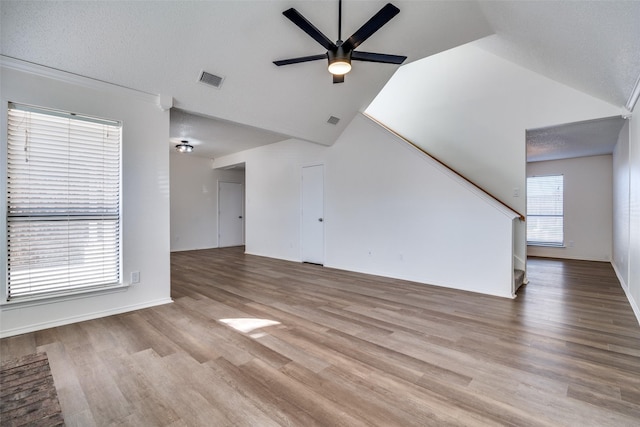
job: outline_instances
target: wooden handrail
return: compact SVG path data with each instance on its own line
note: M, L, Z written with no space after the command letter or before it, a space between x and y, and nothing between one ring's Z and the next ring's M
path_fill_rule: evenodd
M438 163L470 184L478 189L500 204L518 215L518 216L521 221L525 221L525 216L514 209L480 186L449 166L445 163L422 148L375 118L366 113L362 114L377 124L403 141L434 160Z

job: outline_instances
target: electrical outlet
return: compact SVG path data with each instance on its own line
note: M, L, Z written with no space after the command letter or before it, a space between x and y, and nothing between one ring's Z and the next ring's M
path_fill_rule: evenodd
M132 272L131 273L130 278L130 282L131 284L135 284L140 282L140 272L136 271Z

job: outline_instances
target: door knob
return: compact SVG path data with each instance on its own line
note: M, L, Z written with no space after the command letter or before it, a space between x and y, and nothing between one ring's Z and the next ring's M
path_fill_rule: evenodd
M242 216L237 217L240 219L241 219L244 217Z
M323 222L323 218L318 218L319 223L320 222Z

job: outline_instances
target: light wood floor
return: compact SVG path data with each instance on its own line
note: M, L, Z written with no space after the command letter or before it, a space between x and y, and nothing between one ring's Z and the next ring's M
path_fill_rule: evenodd
M510 300L253 256L243 256L242 247L177 253L172 255L173 304L0 340L0 354L3 359L39 351L47 351L67 426L118 425L163 426L342 426L513 425L640 426L640 328L609 263L529 259L529 285L522 287L516 300Z

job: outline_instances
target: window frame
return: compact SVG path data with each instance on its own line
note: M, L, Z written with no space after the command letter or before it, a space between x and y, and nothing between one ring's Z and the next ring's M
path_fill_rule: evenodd
M534 175L526 177L526 186L527 190L526 203L527 218L526 243L529 246L556 247L565 247L565 209L564 205L565 201L564 182L564 174L550 174L546 175ZM561 188L562 186L561 195L561 214L554 213L534 214L530 213L531 209L530 202L531 200L530 179L537 179L560 178ZM530 240L530 234L529 227L534 224L536 218L560 218L560 239L555 241L537 240ZM547 207L549 210L558 209L558 206L551 204ZM547 197L554 197L550 193ZM538 210L543 207L538 206Z
M122 205L123 195L122 188L123 162L122 155L123 125L121 121L102 118L16 102L4 101L2 122L4 133L1 162L4 179L0 189L3 194L3 212L1 225L5 244L3 249L4 261L4 286L1 286L0 305L7 306L34 303L38 304L57 299L73 299L89 293L101 293L122 290L126 285L123 280L123 266L122 257L123 243L122 236L123 224ZM116 164L111 171L117 181L108 188L117 193L115 197L116 208L109 211L100 213L92 212L88 209L82 211L83 220L98 224L98 228L104 227L107 222L111 221L113 225L111 232L105 236L100 235L99 239L94 241L104 243L105 238L112 239L112 253L106 257L112 260L109 278L99 283L72 285L70 280L53 291L37 290L13 297L10 293L10 254L9 241L12 237L9 228L11 224L21 220L11 220L21 216L9 212L11 208L9 204L9 192L12 188L9 182L10 156L10 128L9 117L13 109L55 117L68 119L71 127L81 122L88 122L116 127L119 131L115 139L117 146L112 150ZM66 213L52 214L45 215L49 220L56 219L72 225L74 214L70 208ZM33 219L39 215L35 213L28 220L37 224L40 219ZM98 194L98 190L90 190L89 197ZM103 156L100 161L103 165L106 160ZM87 262L82 260L81 264L85 266ZM68 259L66 265L73 263ZM84 206L89 199L81 199L85 201ZM81 145L86 141L81 139Z

